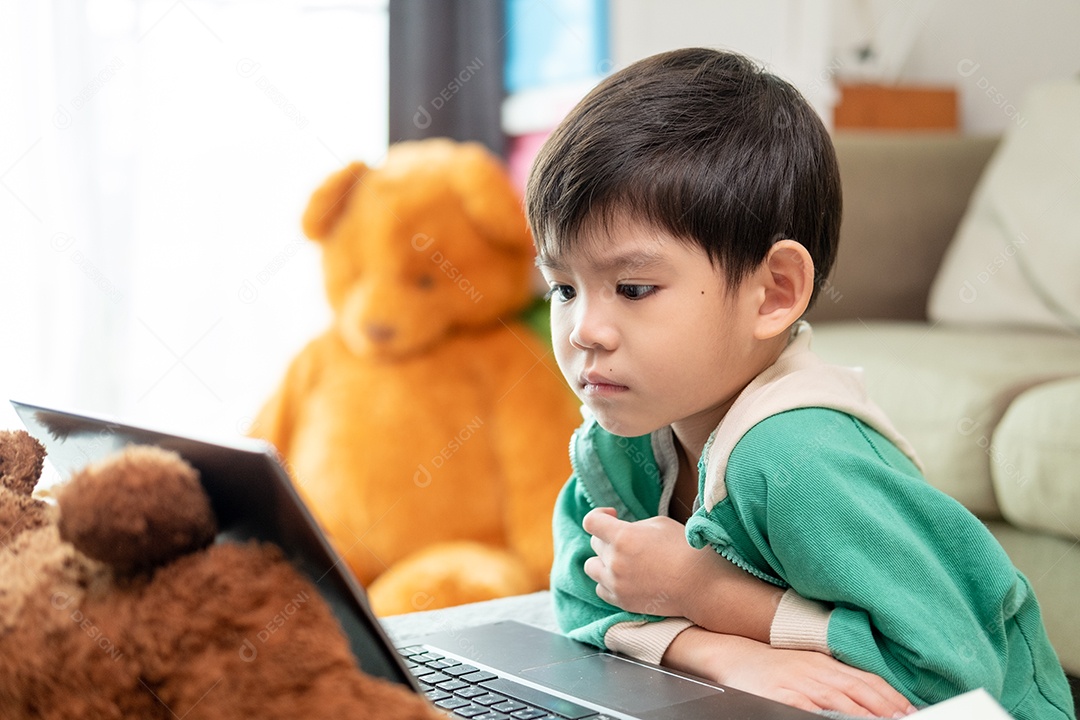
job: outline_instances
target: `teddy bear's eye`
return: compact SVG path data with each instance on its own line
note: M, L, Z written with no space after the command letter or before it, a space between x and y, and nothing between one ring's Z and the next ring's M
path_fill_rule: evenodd
M421 289L431 289L434 285L434 279L431 275L427 274L423 274L418 277L416 281L417 286Z

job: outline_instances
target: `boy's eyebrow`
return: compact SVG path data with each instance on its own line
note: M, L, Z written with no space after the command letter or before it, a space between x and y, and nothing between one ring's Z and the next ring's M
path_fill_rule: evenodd
M566 270L565 265L554 258L550 256L546 256L538 254L536 257L535 262L536 267L541 268L547 268L556 271L561 272Z
M636 251L619 254L609 257L589 260L588 264L590 269L599 273L604 273L628 268L639 269L649 269L668 264L665 258L661 253L649 251ZM538 256L536 260L537 267L550 269L560 273L568 270L567 266L557 258L549 256Z

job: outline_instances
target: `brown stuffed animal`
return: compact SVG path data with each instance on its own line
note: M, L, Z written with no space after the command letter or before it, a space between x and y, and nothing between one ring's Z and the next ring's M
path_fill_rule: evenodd
M519 199L500 163L479 145L438 139L393 145L379 169L356 162L329 177L313 195L302 220L306 235L322 244L326 289L336 317L333 326L295 357L280 387L257 418L251 433L274 443L287 459L303 494L370 596L376 613L389 614L440 607L546 588L552 555L551 516L556 495L570 473L566 447L580 419L577 403L552 362L550 352L515 316L529 303L534 251Z
M215 535L215 519L195 471L175 454L154 448L132 447L113 458L78 473L59 491L59 507L30 496L42 467L43 448L25 432L0 432L0 715L4 720L108 718L249 720L253 718L359 718L434 720L444 716L407 689L361 674L333 615L314 588L270 545L225 543L207 546Z

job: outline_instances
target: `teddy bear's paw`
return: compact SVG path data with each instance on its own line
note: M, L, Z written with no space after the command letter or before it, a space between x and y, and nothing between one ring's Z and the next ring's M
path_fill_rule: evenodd
M506 550L468 541L439 543L419 551L397 563L381 575L369 588L369 599L374 612L381 616L435 609L531 592L538 589L524 563Z
M133 446L76 474L58 493L61 537L89 557L108 563L122 573L147 570L209 545L216 534L216 523L209 500L195 470L175 453L154 447Z

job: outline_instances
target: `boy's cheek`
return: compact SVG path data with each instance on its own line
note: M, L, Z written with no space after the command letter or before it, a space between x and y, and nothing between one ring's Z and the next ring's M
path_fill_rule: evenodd
M569 358L566 354L555 349L555 359L561 373L567 383L576 394L581 389L577 387L577 374L574 370Z
M564 338L561 344L558 337L553 337L553 347L556 363L565 381L579 398L581 388L578 387L577 378L577 373L572 362L572 350L568 342Z
M561 363L561 356L570 352L570 346L569 337L572 327L570 323L557 316L557 311L553 308L551 318L551 335L552 345L556 355L556 359Z
M572 322L566 317L568 313L553 305L551 315L551 336L553 353L557 364L564 378L576 394L580 388L577 387L577 376L581 369L575 362L577 352L569 341L573 326Z

